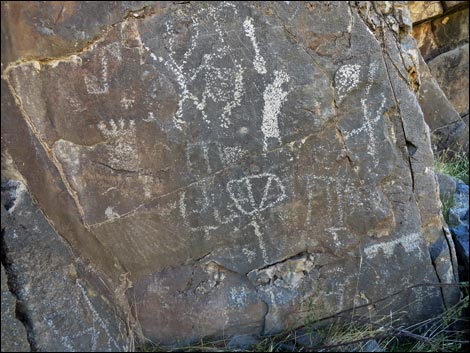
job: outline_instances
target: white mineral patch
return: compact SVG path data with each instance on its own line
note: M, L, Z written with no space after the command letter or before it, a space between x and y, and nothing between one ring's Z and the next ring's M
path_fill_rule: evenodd
M267 71L265 65L265 59L261 56L257 41L256 39L254 26L253 23L253 19L249 17L247 17L244 22L243 25L245 32L246 36L250 38L255 52L255 57L253 62L255 70L260 74L266 74Z
M285 100L289 92L282 89L282 84L289 82L289 76L284 71L274 71L274 81L267 86L263 94L264 102L262 128L261 128L264 135L264 151L268 150L268 139L273 138L277 139L281 143L278 121L278 116L279 116L281 107Z
M423 241L421 233L412 233L412 234L387 242L371 245L365 248L364 251L367 257L373 257L378 255L382 251L386 257L390 257L394 252L397 245L402 246L405 252L409 253L415 251Z
M107 219L111 219L119 217L119 214L114 211L113 208L108 206L105 211L105 215Z

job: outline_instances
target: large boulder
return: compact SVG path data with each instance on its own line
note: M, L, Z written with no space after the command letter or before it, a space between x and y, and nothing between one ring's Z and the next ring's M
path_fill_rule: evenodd
M469 147L468 141L469 131L468 123L460 115L442 89L421 56L420 54L420 59L419 64L420 82L418 94L420 106L424 114L424 118L430 129L433 148L438 152L445 150L456 151L464 151L468 153ZM468 84L468 78L464 77L461 82L463 85ZM465 96L465 93L459 93L460 95Z
M462 116L468 115L469 109L469 43L442 54L429 61L428 66L433 76L458 113Z
M1 41L10 58L3 71L2 108L2 150L11 157L42 211L79 256L105 275L110 288L117 288L123 276L134 284L125 294L145 337L166 344L185 343L209 336L272 333L303 324L309 314L321 318L358 306L374 316L396 313L404 322L415 322L440 312L458 299L458 290L428 284L456 283L455 253L452 241L443 231L429 134L416 95L419 84L417 47L411 37L411 21L405 4L398 2L361 2L355 5L344 2L183 2L148 5L111 24L85 6L70 7L56 22L65 29L87 17L86 36L104 26L104 30L85 46L78 39L63 37L52 22L46 34L29 23L36 13L40 18L53 4L45 3L41 9L15 3L16 11L29 13L19 21L41 39L24 55L13 49L17 41ZM6 35L18 39L22 26L12 20L13 12L6 10ZM42 44L60 39L71 42L51 58ZM81 288L73 285L69 296L85 301L82 310L89 308ZM126 303L116 300L112 303L125 312ZM97 288L97 299L105 290Z
M443 1L439 2L429 1L413 1L408 4L412 16L413 24L413 33L422 56L420 67L421 84L419 92L420 102L426 121L432 130L432 143L435 150L439 151L447 149L460 152L464 151L468 154L469 149L468 145L469 123L468 119L469 83L468 38L469 18L468 1Z

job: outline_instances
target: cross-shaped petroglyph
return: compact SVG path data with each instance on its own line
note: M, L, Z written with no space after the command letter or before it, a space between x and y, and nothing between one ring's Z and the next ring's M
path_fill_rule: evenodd
M286 194L285 189L280 179L276 175L269 173L261 173L263 174L253 175L236 180L229 181L227 185L227 190L235 205L240 212L246 215L255 215L273 206L286 198ZM261 197L256 198L253 191L255 183L262 185Z
M280 178L273 174L269 173L263 173L261 174L248 176L236 180L232 180L227 183L227 190L236 207L242 214L251 216L251 220L250 224L253 228L255 234L258 239L259 245L264 262L269 264L269 260L261 226L259 221L262 220L261 212L265 210L273 207L287 197L285 189ZM255 189L261 191L255 194Z
M346 140L365 131L368 137L367 153L372 157L374 163L374 167L378 167L379 161L377 155L377 137L374 131L375 126L382 118L386 102L385 95L381 94L381 101L380 105L375 112L370 110L371 105L369 99L372 97L370 93L372 86L376 80L378 65L376 62L372 62L369 67L367 78L367 82L364 94L360 101L364 117L364 123L361 127L345 133ZM361 70L361 65L357 64L347 64L339 68L335 75L335 87L339 104L354 88L356 88L360 82Z

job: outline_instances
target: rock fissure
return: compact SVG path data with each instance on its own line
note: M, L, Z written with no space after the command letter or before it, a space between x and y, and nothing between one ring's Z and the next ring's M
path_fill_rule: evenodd
M395 104L397 108L398 115L400 119L402 130L405 140L406 145L411 144L414 146L408 139L403 118L401 111L399 99L398 101L393 84L391 80L390 74L386 58L382 56L390 87L392 93L394 98ZM412 184L412 193L415 194L415 177L413 169L413 166L409 149L407 148L408 159L408 163ZM385 38L382 39L385 41Z

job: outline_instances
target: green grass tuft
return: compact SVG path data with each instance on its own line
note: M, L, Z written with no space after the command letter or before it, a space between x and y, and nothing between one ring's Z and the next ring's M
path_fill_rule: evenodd
M446 150L435 155L434 164L436 173L445 174L462 180L465 184L469 184L469 157L464 153L458 153L450 152Z
M442 212L446 223L449 224L449 217L451 208L453 208L455 204L454 195L450 195L442 201Z

